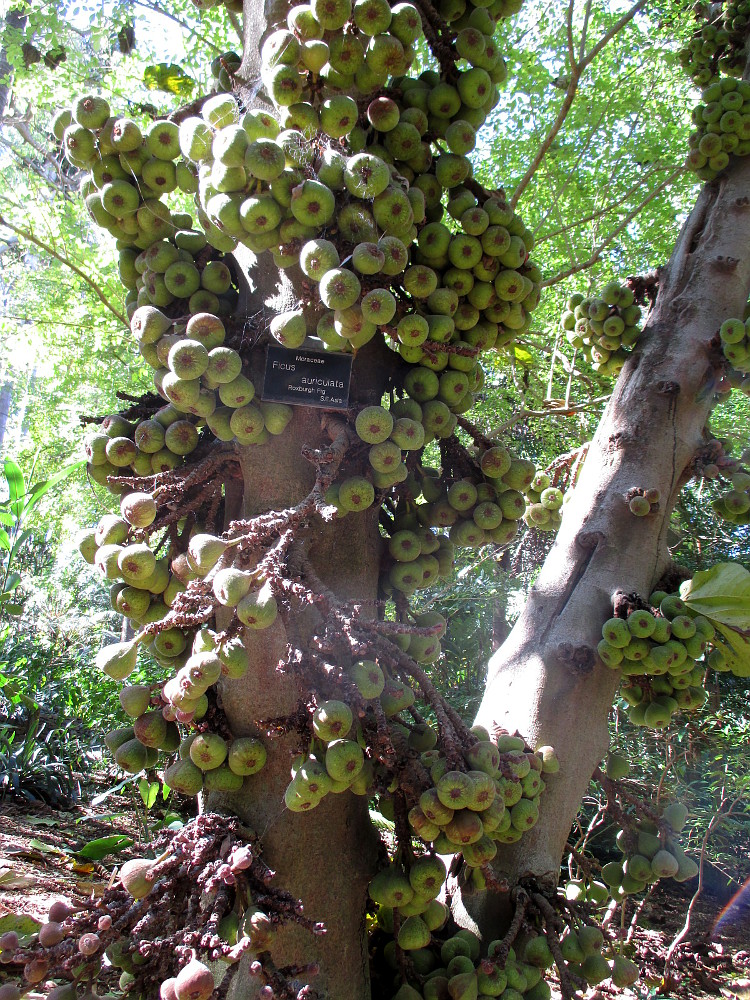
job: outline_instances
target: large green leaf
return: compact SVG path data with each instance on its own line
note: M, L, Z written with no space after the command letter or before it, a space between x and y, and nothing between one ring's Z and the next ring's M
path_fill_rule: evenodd
M680 587L680 597L691 610L706 617L713 623L723 640L716 643L726 657L728 667L735 676L750 677L750 640L746 634L750 628L750 573L738 563L719 563L708 570L696 572L692 580L686 581Z
M143 77L145 86L150 90L157 90L181 96L189 96L195 86L195 81L177 64L163 62L145 67Z
M33 537L33 531L26 529L18 534L15 538L12 545L10 558L11 562L15 561L17 555L27 540ZM29 508L25 507L23 513Z
M9 536L5 529L0 526L0 548L6 551L10 551L11 546Z
M11 511L17 519L24 508L22 500L26 492L24 476L20 468L15 461L9 458L5 458L3 464L4 473L8 487L10 506Z
M101 860L108 855L113 853L117 853L132 845L134 841L130 838L124 835L110 835L90 841L82 848L76 852L76 857L97 861Z
M10 931L14 931L20 935L27 936L36 933L42 922L26 914L19 914L11 912L3 915L0 919L0 935Z
M30 496L25 509L28 511L32 510L41 499L53 488L59 483L77 471L85 466L85 461L83 460L69 464L49 478L30 487L29 492Z
M708 570L696 572L692 580L686 581L680 586L680 596L690 609L712 620L734 629L745 631L750 630L750 572L738 563L719 563Z
M718 622L713 622L725 641L720 647L726 658L727 664L734 675L740 677L750 677L750 640L745 635Z
M14 590L18 587L21 582L21 576L16 572L9 572L5 581L5 590L0 596L0 600L8 600Z

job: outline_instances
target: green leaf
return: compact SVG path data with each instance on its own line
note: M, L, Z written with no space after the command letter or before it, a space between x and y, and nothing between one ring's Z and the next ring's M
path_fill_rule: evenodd
M138 783L138 789L145 807L149 810L154 805L159 791L159 782L153 782L149 783L146 778L141 778Z
M6 551L10 551L11 548L9 536L7 532L4 528L0 527L0 548Z
M723 640L717 644L726 657L729 668L736 677L750 677L750 640L744 633L750 629L750 573L738 563L719 563L707 570L696 572L692 580L684 582L680 588L680 596L690 610L707 618L712 622Z
M3 468L8 487L11 513L18 519L23 509L22 499L26 491L23 473L17 463L9 458L5 458L3 464Z
M195 81L183 71L179 65L164 62L144 67L144 85L150 90L157 90L181 96L187 96L192 92L195 86Z
M16 538L13 544L11 559L16 555L26 541L33 536L32 531L27 529L21 532Z
M23 914L8 913L0 917L0 935L10 931L14 931L20 935L30 935L36 933L41 925L41 922L30 916Z
M56 819L40 816L35 816L30 815L22 817L23 821L26 825L34 826L55 827L59 826L59 821Z
M91 801L91 805L95 806L107 800L111 795L116 793L134 780L132 776L128 776L113 786L96 796Z
M46 480L33 485L29 490L30 498L26 506L26 510L31 510L51 489L77 471L85 466L86 462L82 460L69 464Z
M719 563L708 570L696 572L692 580L686 581L680 586L680 597L690 609L712 620L732 628L744 631L750 629L750 573L738 563Z
M718 621L713 621L716 627L726 641L719 646L724 654L731 671L736 677L750 677L750 640L739 632L726 626Z
M533 358L531 354L523 348L513 344L513 353L516 360L518 362L522 365L526 365L533 364Z
M98 861L111 854L118 853L135 843L131 838L124 835L111 835L105 837L96 839L87 843L83 848L76 852L76 857L91 860Z
M66 852L57 847L48 844L33 837L28 843L28 847L43 853L54 854L61 856L66 856Z

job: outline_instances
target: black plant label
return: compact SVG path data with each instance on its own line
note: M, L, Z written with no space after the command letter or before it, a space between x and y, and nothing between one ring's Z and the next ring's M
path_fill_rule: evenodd
M340 410L348 409L353 355L348 354L321 352L305 349L290 349L270 344L267 351L262 396L262 401Z

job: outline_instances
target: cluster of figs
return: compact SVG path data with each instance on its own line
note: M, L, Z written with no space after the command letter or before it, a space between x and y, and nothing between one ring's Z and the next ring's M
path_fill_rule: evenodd
M639 807L632 801L619 811L618 821L623 824L615 836L615 843L622 856L621 860L611 860L602 865L600 880L588 877L573 878L566 883L565 890L567 899L591 903L595 907L605 906L611 899L621 900L628 895L641 893L651 884L662 878L672 878L678 882L686 881L698 874L698 866L684 851L680 843L680 834L686 824L689 813L683 802L672 801L656 810L650 804ZM612 782L620 782L630 775L630 763L623 754L611 750L606 759L605 776Z
M393 1000L485 1000L499 996L507 1000L551 1000L552 990L544 975L554 964L555 960L546 935L529 926L511 945L500 939L489 942L484 956L480 957L481 941L470 930L463 930L419 950L409 951L409 957L416 975L413 983L404 983L393 996ZM609 958L603 953L606 948L603 933L592 924L582 923L578 928L567 931L561 942L563 968L568 974L576 975L582 984L596 985L608 978L617 987L632 985L638 977L637 965L618 953ZM395 949L385 945L384 958L395 974L397 967Z
M688 816L687 808L681 802L672 802L664 808L656 821L643 817L630 817L632 823L617 832L616 843L622 855L622 860L609 862L602 866L602 878L615 898L643 892L649 885L662 878L671 878L678 882L686 881L698 875L698 864L685 854L679 842L679 834L684 827Z
M718 633L709 619L692 611L676 592L653 591L646 605L610 618L602 625L602 638L598 645L599 657L607 666L621 674L623 681L620 690L628 717L633 724L654 729L666 729L675 713L694 711L702 707L708 696L704 685L707 669L723 672L732 671L732 662L725 654Z
M720 74L741 77L744 69L746 28L750 20L750 3L746 0L723 0L722 4L710 5L701 3L695 5L693 12L695 16L696 26L688 43L678 51L678 61L698 87L704 87L716 80Z
M614 281L604 286L599 294L586 297L579 292L571 296L561 317L561 326L569 343L575 348L581 350L594 369L605 375L617 376L627 358L627 352L636 344L641 332L639 324L641 312L631 288Z
M297 309L273 317L268 333L286 347L299 347L316 333L325 347L355 351L378 331L408 365L398 400L362 409L351 420L367 457L332 484L324 500L341 517L368 508L394 485L402 486L390 523L382 578L383 592L409 594L452 572L454 547L509 543L522 521L551 531L558 525L563 495L532 463L499 444L485 441L474 450L473 472L456 481L420 460L425 444L450 436L484 380L477 356L525 328L538 297L540 274L527 258L532 236L501 196L485 197L471 181L473 137L494 104L506 69L492 39L496 18L512 12L507 6L445 5L442 40L452 56L451 84L435 71L406 76L423 25L416 7L374 0L295 5L263 46L263 77L274 108L247 110L229 93L208 98L195 118L155 121L144 133L132 120L112 117L106 100L89 94L57 117L54 127L72 164L90 169L82 187L94 220L117 237L133 336L164 404L137 421L108 416L86 444L90 475L121 497L120 510L80 536L80 551L111 584L111 604L139 628L133 639L103 648L97 662L108 675L123 681L135 670L141 645L171 674L165 683L127 685L120 700L132 723L107 738L119 764L132 772L153 764L159 750L180 755L168 770L172 786L190 795L211 788L234 788L263 764L261 741L232 741L208 730L209 692L221 678L240 678L249 665L240 639L218 639L210 628L178 627L172 608L196 581L246 628L267 629L279 610L273 582L232 563L235 543L195 520L181 546L161 547L163 502L169 494L169 473L185 467L196 450L211 442L264 445L286 429L292 408L259 399L248 356L231 340L230 317L238 299L233 264L221 256L241 242L257 253L269 251L280 269L298 263L307 280ZM382 701L389 717L409 707L415 691L384 670L379 691L366 660L359 694ZM415 626L433 626L433 635L403 633L398 640L413 659L428 663L440 656L440 626L416 617ZM188 215L170 212L165 199L176 188L196 195L198 227Z
M695 10L696 27L689 41L678 53L679 62L697 87L703 88L700 101L693 110L692 119L695 129L689 137L689 151L686 164L703 181L713 180L729 163L730 155L745 156L750 153L750 88L743 77L747 53L746 45L747 27L750 22L750 4L745 0L726 1L716 5L697 4Z

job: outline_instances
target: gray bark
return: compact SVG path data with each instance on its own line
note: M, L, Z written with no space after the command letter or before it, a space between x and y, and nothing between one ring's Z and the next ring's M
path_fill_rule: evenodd
M307 750L294 733L269 741L269 760L260 773L247 779L240 794L212 796L209 806L234 812L261 836L265 862L278 873L278 884L302 901L306 917L325 923L326 933L320 937L294 925L279 932L271 953L276 966L316 962L321 972L313 980L323 994L339 1000L367 1000L370 994L365 913L368 883L376 868L378 839L369 818L367 799L348 793L327 796L311 814L294 814L284 807L284 796L294 755ZM262 721L292 714L309 696L312 679L290 665L295 649L305 650L322 623L317 611L295 609L285 625L280 619L264 632L245 630L244 641L251 654L252 668L244 679L222 683L219 697L234 736L263 735ZM320 410L295 406L293 420L282 435L265 445L239 448L244 489L238 511L228 511L227 520L295 507L314 485L314 467L300 455L304 444L315 449L331 443L322 427ZM344 524L326 523L315 514L309 528L299 531L289 552L290 565L308 560L317 578L341 600L375 601L381 549L376 508L351 516ZM248 280L239 306L241 315L257 316L261 310L264 323L295 300L295 270L281 273L268 261L238 249L235 256ZM374 346L361 350L355 362L350 403L353 408L380 401L387 380L389 351ZM247 961L230 989L230 1000L249 1000L257 995L259 983L247 974ZM255 385L262 385L263 340L251 358Z

